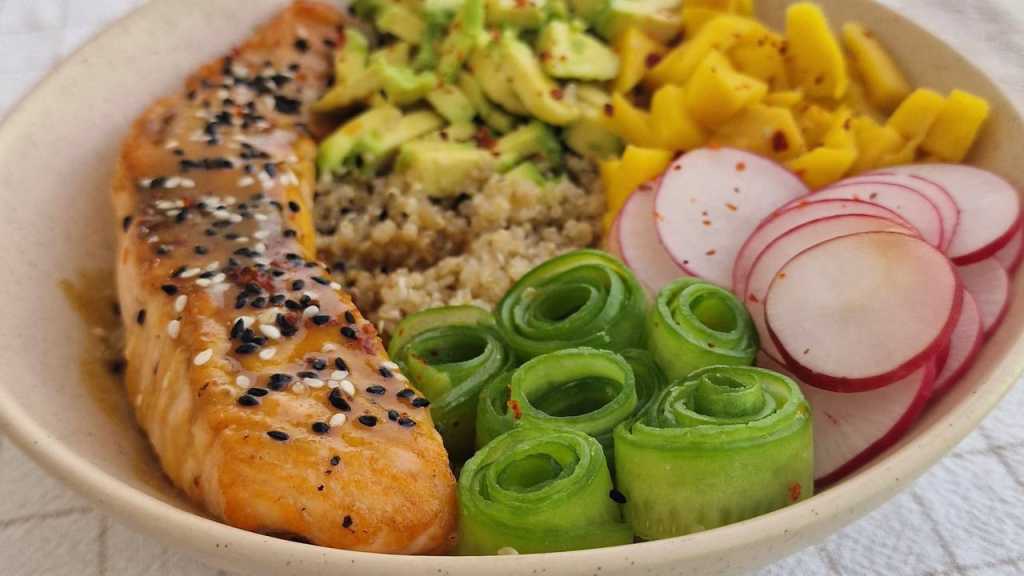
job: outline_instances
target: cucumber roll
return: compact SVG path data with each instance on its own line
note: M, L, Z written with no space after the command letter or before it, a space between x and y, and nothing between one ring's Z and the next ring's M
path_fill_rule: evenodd
M580 250L554 258L533 269L519 280L500 301L495 312L499 329L523 361L544 354L572 347L589 347L616 351L642 346L644 338L645 292L632 273L622 263L606 253L594 250Z
M656 361L670 381L683 378L695 370L714 365L751 365L758 349L758 336L750 315L734 295L721 287L693 278L683 278L668 285L660 291L647 319L647 332L648 346Z
M515 427L515 419L509 407L511 373L506 373L485 384L479 396L476 421L476 448L480 449L495 438Z
M637 536L646 539L666 538L709 529L763 514L811 496L813 488L813 453L810 409L795 381L783 375L760 368L717 366L698 371L666 388L638 420L618 426L614 436L616 478L619 490L626 497L625 513Z
M462 469L458 484L459 506L459 536L456 553L463 555L489 555L510 547L521 554L585 549L631 543L633 539L629 526L622 522L620 507L612 498L612 484L601 446L590 436L573 430L538 427L521 427L501 435L473 456Z

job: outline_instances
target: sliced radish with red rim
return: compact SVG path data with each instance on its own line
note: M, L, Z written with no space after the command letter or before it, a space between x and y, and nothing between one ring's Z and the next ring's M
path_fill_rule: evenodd
M1008 273L995 259L988 259L977 263L965 266L960 266L957 270L965 288L974 298L978 306L985 336L990 336L999 325L1004 317L1010 301L1010 281Z
M972 364L984 341L984 332L979 309L970 293L965 293L960 315L958 322L950 338L945 361L936 379L933 397L943 394L959 380Z
M744 291L739 293L752 317L759 334L762 351L778 361L782 361L782 357L768 333L764 313L764 304L768 290L780 269L797 255L820 243L844 236L867 232L895 232L915 236L915 231L890 219L876 216L858 215L838 215L823 218L802 224L781 235L767 246L753 264Z
M845 186L853 184L878 182L898 185L913 189L929 200L936 207L942 222L942 240L940 246L944 251L948 248L959 224L959 207L947 191L941 186L919 177L905 174L872 173L868 175L850 178L840 181L836 186Z
M943 164L925 164L886 168L884 173L908 174L930 181L944 188L960 208L960 222L947 252L950 258L959 265L971 264L990 257L1011 241L1021 222L1021 201L1015 188L1004 179L988 171L965 165Z
M858 215L883 217L901 224L907 225L895 212L876 204L854 200L820 200L816 201L800 201L769 216L750 236L741 248L734 263L732 288L737 295L745 294L750 269L763 250L780 236L805 223L837 215Z
M775 275L764 302L767 332L789 368L808 384L839 392L859 392L882 387L909 375L932 360L948 340L957 321L962 300L962 284L947 257L918 237L889 232L866 232L837 238L815 245L788 261Z
M617 244L621 252L624 261L650 293L656 293L669 282L686 275L685 271L678 267L665 249L657 235L654 213L655 197L655 188L651 185L644 185L633 192L623 207L617 220L618 236Z
M993 257L996 260L1006 269L1009 274L1014 274L1019 267L1024 256L1024 228L1020 228L1009 243L997 252Z
M686 154L675 161L664 175L656 197L655 206L657 232L670 256L681 268L690 274L725 287L731 284L733 263L743 243L764 219L778 208L808 194L808 189L798 177L770 160L744 151L726 148L704 148Z

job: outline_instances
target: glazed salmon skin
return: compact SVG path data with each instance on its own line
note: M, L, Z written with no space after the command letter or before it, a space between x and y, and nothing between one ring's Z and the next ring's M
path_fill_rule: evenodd
M210 514L236 527L331 547L387 553L441 554L452 546L456 508L454 481L440 437L433 427L427 402L389 360L375 330L315 256L312 216L315 146L310 135L309 107L330 83L333 49L344 40L343 16L332 7L300 1L286 9L225 58L201 68L179 93L156 103L138 119L124 144L112 191L118 222L117 283L126 332L126 388L137 416L170 480Z

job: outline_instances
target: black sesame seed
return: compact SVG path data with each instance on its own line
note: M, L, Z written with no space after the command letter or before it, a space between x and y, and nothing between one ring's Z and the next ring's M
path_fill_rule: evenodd
M285 307L291 310L302 310L302 305L298 302L294 300L289 299L284 302Z
M411 398L415 396L415 391L409 388L405 388L396 394L399 398Z
M264 171L271 177L275 177L277 174L277 166L273 163L265 163L264 166Z
M332 406L341 411L345 412L349 412L351 408L350 404L344 399L339 388L336 388L331 390L328 396L328 399Z
M166 284L161 286L161 290L168 295L175 295L178 291L178 286L171 284Z
M320 276L315 276L311 279L321 285L329 285L330 281Z
M217 235L217 230L213 228L207 228L204 232L206 236L212 237Z
M251 306L255 308L262 308L266 307L267 303L267 299L261 296L256 298L251 301Z
M413 427L417 424L415 421L405 416L401 416L397 422L400 426L408 428Z
M310 47L309 43L306 39L302 38L298 38L294 43L295 49L303 53L308 51Z
M392 373L387 367L383 366L379 367L378 371L382 377L386 378L390 378L392 377Z
M330 426L324 422L318 421L313 423L311 427L312 431L318 434L325 434L330 431Z
M252 342L247 342L249 343L244 343L235 348L235 353L240 354L249 354L254 352L258 350L259 346Z
M352 526L353 522L353 521L350 515L346 515L343 519L342 523L342 527L344 528L348 528Z
M171 274L171 278L176 278L186 271L187 267L183 265L175 269Z
M358 417L358 421L365 426L370 427L374 427L377 423L378 420L376 416L370 415L362 415Z
M330 463L332 466L336 466L340 464L341 460L340 456L335 455L331 457Z
M284 294L274 294L270 299L271 304L276 305L280 305L285 301L286 297Z
M366 388L367 393L375 395L382 395L387 391L384 387L380 385L372 385Z
M327 368L327 364L325 360L321 358L315 358L310 361L311 366L316 370L321 371Z
M317 378L318 374L316 372L305 370L307 371L301 371L297 372L297 376L301 378Z
M244 324L242 320L238 319L233 325L230 334L230 339L237 339L243 332L244 328Z
M301 298L300 297L299 302L302 306L306 306L308 305L313 301L311 297L307 294L303 294Z
M293 201L289 201L288 204L289 209L293 212L296 213L300 212L301 208L299 204L297 202Z
M345 337L353 340L357 339L357 334L355 330L350 326L343 326L340 330L340 334Z
M256 338L256 334L252 329L248 328L244 328L240 334L240 338L243 342L247 343L252 342Z
M335 368L339 370L347 370L348 366L341 357L335 357L334 362Z
M272 430L267 432L267 434L271 439L282 442L289 440L289 435L282 431Z
M224 235L225 239L232 241L237 240L240 236L240 235L234 232L229 232Z
M161 255L165 255L169 254L171 250L169 246L163 245L159 245L155 250L156 254Z
M609 492L609 497L614 501L619 504L624 504L628 501L623 493L614 488Z
M285 254L285 256L286 260L293 261L302 260L302 257L298 254L293 252L289 252Z
M236 299L234 306L235 310L244 308L247 304L247 299L241 293Z
M162 177L157 177L151 180L149 184L149 188L154 189L163 188L166 183L167 179L168 178L160 176Z
M354 324L356 321L354 314L350 311L346 311L344 315L347 323Z
M183 223L187 218L188 211L186 207L180 211L175 217L175 223Z
M255 406L259 405L259 401L254 397L250 395L246 394L239 397L237 403L242 406L249 407Z
M140 309L137 314L136 316L136 320L139 325L143 325L145 323L146 315L146 310L144 309Z
M201 273L198 277L201 278L205 279L209 279L216 275L216 273L212 271L206 271Z
M268 386L271 390L278 391L282 390L286 385L292 381L292 376L281 373L276 373L271 375L268 382Z
M298 234L295 230L291 229L286 229L282 234L286 237L294 237Z
M292 290L301 290L304 288L305 284L303 280L299 279L292 282L291 286Z
M257 387L252 387L247 390L247 394L256 397L261 397L265 396L269 393L266 389Z
M316 314L311 319L314 324L320 326L325 324L330 321L330 316L323 314Z
M129 215L130 216L125 216L122 221L122 225L123 231L127 232L129 230L133 220L133 217Z
M430 403L428 399L421 397L419 397L412 400L411 404L415 407L426 407L430 405Z
M397 421L399 417L399 411L392 409L387 410L388 419L392 421Z
M298 114L300 111L301 101L281 95L274 95L275 103L275 110L283 114Z

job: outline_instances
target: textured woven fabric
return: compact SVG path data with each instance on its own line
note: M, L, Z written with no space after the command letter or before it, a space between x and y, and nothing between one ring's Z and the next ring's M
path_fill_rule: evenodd
M903 494L826 541L761 571L759 575L956 575L989 576L1024 574L1024 418L1024 387L1018 386L974 434ZM115 522L50 477L0 436L0 572L3 576L226 575ZM0 117L10 108L50 67L106 23L144 0L0 0ZM978 61L1005 87L1019 108L1024 106L1024 0L883 0L928 27Z

